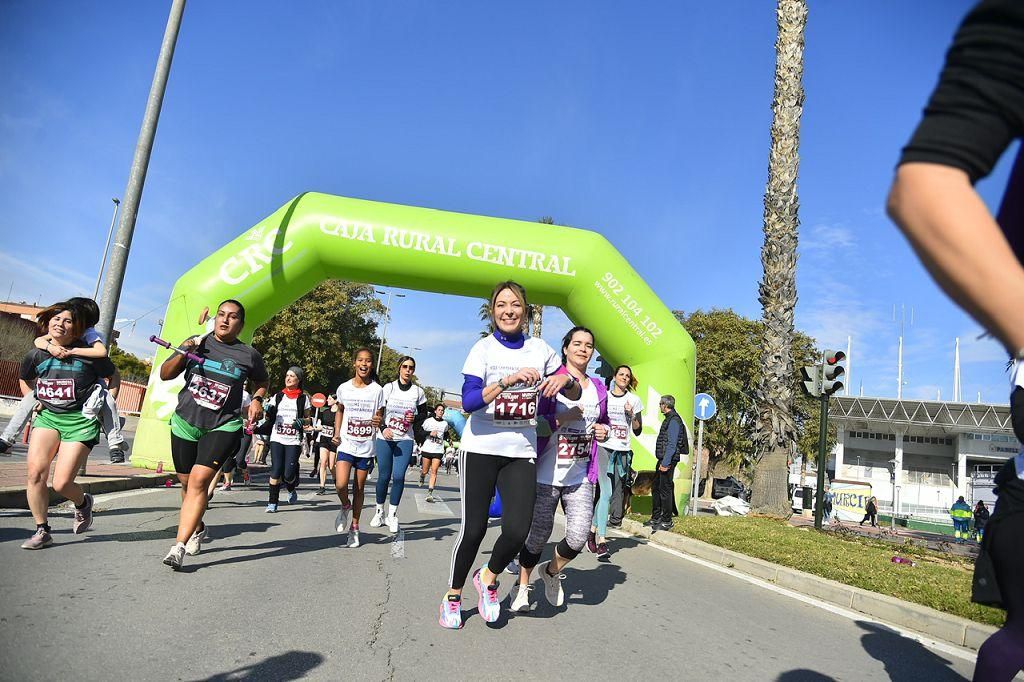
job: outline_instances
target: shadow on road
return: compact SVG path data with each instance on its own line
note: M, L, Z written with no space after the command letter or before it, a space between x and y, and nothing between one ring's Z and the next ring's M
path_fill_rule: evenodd
M900 680L923 680L929 682L940 680L961 680L965 679L950 667L951 662L930 650L920 643L902 636L897 632L880 624L863 621L856 621L857 625L867 632L861 638L862 648L870 655L884 664L886 672L891 679Z
M776 682L835 682L835 678L811 670L803 669L798 669L785 672L776 678Z
M291 651L287 653L271 657L254 664L240 667L230 671L205 678L206 682L221 682L245 680L251 681L274 680L278 681L295 680L305 677L314 669L323 663L324 657L318 653L297 651Z

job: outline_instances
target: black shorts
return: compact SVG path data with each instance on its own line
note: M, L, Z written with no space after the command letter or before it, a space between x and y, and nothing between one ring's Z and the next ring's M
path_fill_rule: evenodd
M438 459L443 459L444 453L439 453L425 452L421 451L419 454L423 460Z
M194 466L199 465L216 470L220 468L225 460L233 457L238 449L242 434L242 429L232 431L211 431L200 437L199 441L192 441L180 438L172 433L171 438L171 450L175 471L180 474L189 474Z
M321 438L316 441L318 448L325 449L337 452L337 446L334 445L331 438Z

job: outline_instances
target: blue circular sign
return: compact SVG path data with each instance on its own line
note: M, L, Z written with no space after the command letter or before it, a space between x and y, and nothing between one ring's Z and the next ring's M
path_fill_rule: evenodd
M717 406L715 400L708 394L704 393L700 393L695 396L694 403L694 407L695 417L700 421L708 420L714 417L717 411Z

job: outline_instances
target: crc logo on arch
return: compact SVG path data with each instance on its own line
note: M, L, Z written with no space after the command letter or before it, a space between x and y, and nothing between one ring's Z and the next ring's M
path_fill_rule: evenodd
M277 227L267 230L265 226L257 226L246 235L244 241L251 242L239 252L225 260L220 267L219 272L220 279L227 284L232 285L240 284L252 274L262 270L272 262L273 256L282 254L288 251L293 245L293 241L287 241L279 247L275 247L275 241L279 231Z

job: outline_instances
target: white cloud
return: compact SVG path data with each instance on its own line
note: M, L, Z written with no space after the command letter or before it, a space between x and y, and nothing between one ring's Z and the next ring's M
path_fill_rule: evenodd
M808 253L836 249L847 249L855 247L856 243L853 231L841 223L835 224L828 224L820 223L813 226L799 237L799 250L803 253Z

